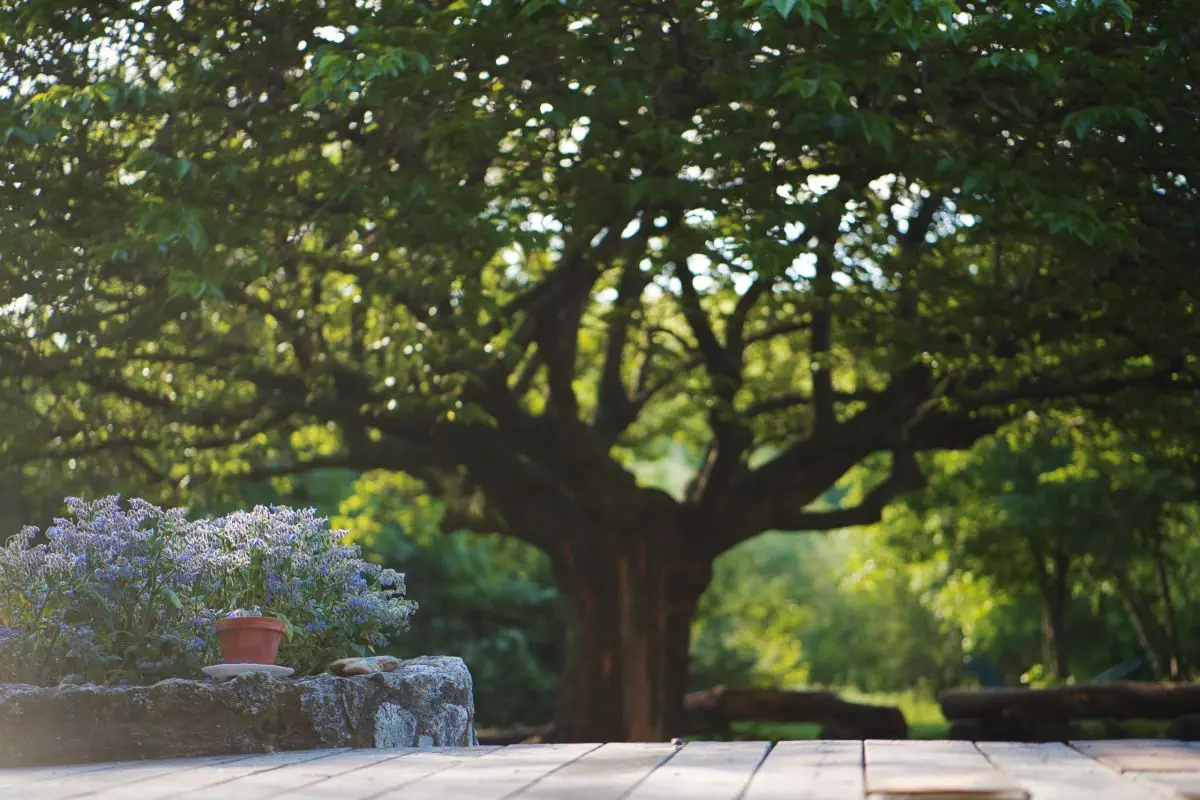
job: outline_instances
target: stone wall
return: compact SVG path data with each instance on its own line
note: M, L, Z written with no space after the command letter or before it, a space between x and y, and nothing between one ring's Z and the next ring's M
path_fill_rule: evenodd
M461 658L423 657L403 662L397 671L358 677L319 676L294 680L277 680L257 672L221 682L172 679L151 686L121 687L88 685L47 688L24 685L0 685L0 766L14 766L266 752L334 747L381 748L416 746L421 737L430 737L434 746L475 746L473 686L469 671Z

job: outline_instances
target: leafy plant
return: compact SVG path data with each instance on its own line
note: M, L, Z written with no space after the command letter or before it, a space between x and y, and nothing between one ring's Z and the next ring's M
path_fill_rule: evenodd
M92 502L68 498L69 517L55 520L39 542L39 529L28 527L0 548L0 679L42 683L61 681L139 682L171 676L190 676L215 657L214 621L249 609L284 619L288 631L280 657L303 674L318 671L332 658L388 645L390 633L405 628L416 605L404 598L404 576L363 561L357 546L342 545L343 532L328 530L314 512L264 506L214 519L188 520L183 509L164 510L137 498L123 505L116 496Z

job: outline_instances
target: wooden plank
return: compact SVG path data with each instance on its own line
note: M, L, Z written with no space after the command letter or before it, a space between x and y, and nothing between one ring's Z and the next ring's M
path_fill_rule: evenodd
M573 800L618 800L649 775L657 767L675 755L679 748L668 743L609 743L547 775L515 796L524 800L539 798L550 800L569 797Z
M1153 788L1158 793L1154 796L1160 799L1165 796L1173 798L1182 798L1186 800L1200 800L1200 772L1169 772L1130 772L1124 773L1125 777L1134 779L1145 786Z
M241 800L256 800L283 795L292 796L310 785L331 779L341 780L348 774L377 764L406 756L416 752L416 748L399 748L395 749L366 749L346 751L327 757L287 765L281 768L255 772L221 784L216 788L223 794ZM201 790L201 794L208 796L212 794L208 790Z
M1035 800L1066 800L1083 797L1093 800L1162 800L1162 794L1123 776L1118 772L1061 743L980 743L976 745L982 753L1007 775L1014 779L1031 792Z
M501 748L476 758L459 759L420 778L403 784L389 785L386 791L370 796L374 800L497 800L514 794L548 774L567 765L598 748L600 744L549 744L545 745L517 745ZM420 752L401 760L400 762L438 760L438 754L431 752ZM334 783L340 788L340 781Z
M0 790L30 786L45 781L117 768L130 764L143 763L141 762L103 762L98 763L79 765L61 765L27 768L10 768L0 769Z
M687 798L691 800L733 800L739 798L770 748L768 742L693 742L684 746L669 760L655 770L627 796L632 800L648 800L652 798Z
M119 787L125 787L161 776L176 775L191 770L248 759L247 755L180 759L149 760L130 762L123 762L109 769L71 774L38 784L30 791L35 791L37 800L62 800L95 794L103 790Z
M864 760L867 797L879 800L898 798L938 798L945 800L968 798L975 800L1028 800L1030 794L1016 782L1002 773L970 742L952 741L882 741L868 740L864 745Z
M291 751L266 755L252 756L230 763L203 766L182 772L163 775L128 785L112 787L88 796L89 800L164 800L181 796L222 795L222 789L214 789L237 779L260 772L286 768L292 765L332 756L347 750L346 748L309 751Z
M863 745L857 741L792 741L779 743L772 748L765 760L756 771L744 796L745 800L861 800L864 793L863 764Z
M412 753L404 757L382 761L332 778L328 778L288 792L286 796L289 800L363 800L376 797L386 792L392 792L464 761L478 758L501 749L493 746L459 748L440 748Z
M1192 743L1167 740L1101 740L1071 742L1072 747L1085 755L1122 772L1127 771L1149 772L1154 771L1200 771L1200 750Z

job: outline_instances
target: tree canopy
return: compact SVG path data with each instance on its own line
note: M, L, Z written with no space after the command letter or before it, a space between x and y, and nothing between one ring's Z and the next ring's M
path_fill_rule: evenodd
M873 522L895 494L921 485L917 453L969 445L1030 404L1067 403L1118 411L1146 392L1194 391L1198 275L1188 260L1196 253L1197 20L1184 0L1059 2L661 0L647 3L526 2L147 2L95 5L32 0L0 12L0 115L6 168L0 190L0 395L15 424L0 432L0 453L17 467L51 459L100 478L130 474L181 493L232 478L284 475L330 466L407 472L444 501L447 527L510 534L546 549L575 606L564 700L566 737L658 736L669 724L686 665L686 623L718 553L766 529L826 529ZM677 496L637 484L628 461L667 436L696 447L702 466ZM813 505L849 469L889 453L887 476L849 505ZM616 607L607 630L595 614Z

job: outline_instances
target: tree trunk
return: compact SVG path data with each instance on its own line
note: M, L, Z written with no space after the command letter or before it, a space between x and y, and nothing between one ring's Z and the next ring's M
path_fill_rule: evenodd
M1069 676L1068 650L1065 638L1065 610L1068 588L1069 557L1060 550L1053 554L1053 567L1046 576L1043 586L1043 655L1049 671L1053 677L1059 680L1064 680Z
M561 681L553 737L556 741L663 741L680 734L682 706L687 685L690 626L698 600L711 578L711 560L686 551L682 538L657 532L595 540L567 536L554 560L567 611L567 658Z
M1183 680L1184 669L1176 623L1175 606L1160 534L1156 536L1153 551L1164 610L1164 628L1168 650L1170 680L1177 682Z
M1126 609L1134 634L1146 655L1156 676L1162 676L1164 673L1158 647L1155 642L1156 631L1152 634L1152 616L1147 609L1145 601L1127 576L1119 574L1115 577L1118 593Z

